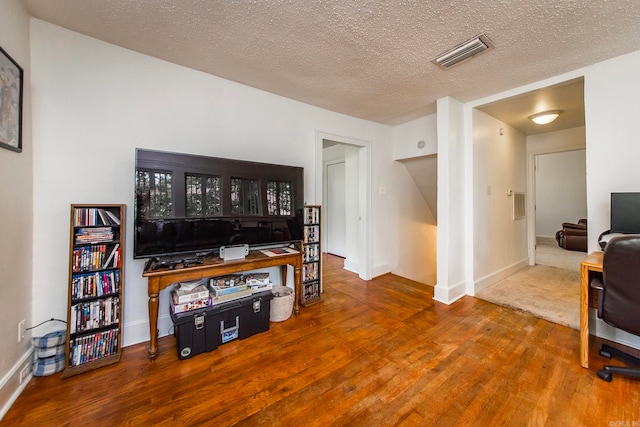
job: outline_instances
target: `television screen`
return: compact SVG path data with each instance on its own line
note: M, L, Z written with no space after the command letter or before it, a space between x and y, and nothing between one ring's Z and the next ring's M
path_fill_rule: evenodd
M611 232L616 233L630 233L635 234L640 233L640 192L622 192L620 193L611 193L611 211L610 224Z
M222 245L248 244L252 248L292 243L301 239L301 222L298 218L304 206L303 193L303 168L299 167L140 149L136 149L134 258L171 257L186 255L203 255L216 253Z

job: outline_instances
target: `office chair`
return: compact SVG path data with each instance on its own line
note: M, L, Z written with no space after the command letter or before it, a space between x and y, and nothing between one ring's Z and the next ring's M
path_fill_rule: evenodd
M598 317L608 324L634 335L640 336L640 235L624 235L611 238L605 248L603 258L603 272L602 277L593 277L589 285L599 290ZM635 367L625 367L607 365L597 372L599 377L609 383L612 379L612 374L622 375L636 378L640 378L640 359L634 357L607 345L603 345L600 351L600 355L606 358L616 357Z

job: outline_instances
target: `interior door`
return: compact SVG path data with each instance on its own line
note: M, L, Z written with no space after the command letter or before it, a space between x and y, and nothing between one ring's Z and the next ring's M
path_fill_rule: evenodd
M325 251L331 254L346 257L346 228L345 199L346 195L345 188L345 162L340 162L327 165L327 200L325 204L325 218L324 231L327 238Z

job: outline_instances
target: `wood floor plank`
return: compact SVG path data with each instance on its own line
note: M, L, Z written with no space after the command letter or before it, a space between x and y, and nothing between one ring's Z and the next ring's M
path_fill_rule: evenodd
M222 345L217 350L179 361L173 336L159 339L160 354L154 362L147 360L147 343L126 347L120 363L62 380L59 374L32 379L2 420L0 425L82 426L86 425L257 426L393 426L510 425L579 426L640 425L640 381L615 376L611 384L597 378L595 372L606 361L596 353L601 340L591 337L591 369L582 369L578 361L578 331L467 296L448 306L434 301L432 287L388 274L367 282L342 268L342 258L324 256L324 302L301 310L300 314L282 322L271 323L269 331Z

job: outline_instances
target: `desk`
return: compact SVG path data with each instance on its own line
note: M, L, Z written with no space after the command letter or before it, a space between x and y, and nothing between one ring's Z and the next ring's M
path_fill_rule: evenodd
M589 308L591 299L589 294L597 291L593 290L589 287L590 276L591 272L603 272L603 252L592 252L581 262L580 307L580 363L582 367L589 368Z
M146 269L143 274L148 280L150 343L148 353L149 359L154 360L158 353L157 341L158 335L157 323L158 319L159 297L159 291L176 282L195 280L202 278L218 276L270 267L281 266L283 285L286 285L286 275L287 265L292 265L294 269L294 285L295 289L294 310L295 315L299 313L299 304L301 284L302 252L272 256L268 256L259 251L252 251L244 259L225 261L218 258L208 258L203 260L203 264L189 266L185 268L179 265L172 270L166 269L156 270Z

